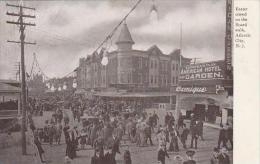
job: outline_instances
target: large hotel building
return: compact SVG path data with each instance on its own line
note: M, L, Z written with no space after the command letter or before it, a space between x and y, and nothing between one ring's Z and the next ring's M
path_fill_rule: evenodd
M117 50L107 53L108 63L106 66L101 64L102 54L95 53L84 58L81 58L79 62L79 66L77 70L77 80L78 86L77 88L83 91L92 91L97 96L109 99L110 98L127 98L128 100L135 98L145 100L149 100L165 103L175 104L176 100L176 96L172 93L170 93L170 88L177 85L178 81L178 75L180 67L180 60L183 65L190 63L190 59L180 56L180 50L176 49L171 53L166 55L155 45L151 46L147 51L133 49L134 40L133 40L126 23L123 24L118 38L116 42Z

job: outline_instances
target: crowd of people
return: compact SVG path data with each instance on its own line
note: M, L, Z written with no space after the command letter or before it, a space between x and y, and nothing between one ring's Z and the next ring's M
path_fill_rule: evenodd
M93 149L93 155L91 159L91 164L117 164L116 155L121 153L121 148L124 147L126 148L123 153L123 159L125 164L132 164L131 153L129 149L129 145L135 145L139 147L154 146L158 146L157 157L158 163L165 164L165 159L169 156L168 152L178 152L185 149L188 158L185 163L183 158L176 156L174 160L181 160L186 164L197 163L192 158L199 146L198 141L199 137L204 142L203 131L203 119L197 119L192 113L190 121L186 122L181 114L176 120L173 113L169 112L165 115L164 124L159 124L160 119L155 111L148 113L140 109L140 105L129 106L129 103L123 102L112 103L101 99L83 99L80 97L72 97L64 101L59 105L54 106L52 118L47 119L43 128L35 128L32 122L30 126L34 133L35 142L40 155L45 153L41 146L42 141L51 145L55 144L61 144L61 137L63 132L66 144L65 159L66 164L74 161L72 160L77 157L77 151L84 150L87 146ZM209 161L213 164L228 164L229 157L226 151L232 148L233 144L232 137L232 128L224 126L220 131L219 139L216 147L213 152L212 159ZM39 106L36 99L31 104L32 109ZM65 109L73 114L71 119ZM226 147L229 140L231 148ZM187 145L188 138L190 138L190 145ZM44 161L42 155L41 156L42 163Z

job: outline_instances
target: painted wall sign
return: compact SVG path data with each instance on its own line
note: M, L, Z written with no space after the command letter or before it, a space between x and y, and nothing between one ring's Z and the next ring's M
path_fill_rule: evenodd
M214 61L216 62L203 63L191 65L188 65L182 68L180 74L179 81L191 81L210 80L217 80L224 79L225 65L224 61Z
M190 86L177 86L175 89L176 92L181 93L199 94L220 94L224 92L225 90L225 88L221 85L215 85L210 86L198 86L194 87Z
M176 92L187 93L194 93L192 94L199 93L206 93L207 92L207 88L205 87L183 87L180 86L176 87Z

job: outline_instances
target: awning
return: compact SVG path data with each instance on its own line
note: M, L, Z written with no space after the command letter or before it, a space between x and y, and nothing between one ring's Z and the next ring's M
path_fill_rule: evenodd
M98 92L94 93L95 96L108 97L134 97L132 98L137 97L143 98L148 97L159 97L166 96L170 96L174 95L168 92L133 92L135 93L127 92Z
M75 92L75 94L85 94L87 91L84 89L77 89Z
M13 86L5 83L1 83L0 81L0 93L17 93L21 92L20 88Z

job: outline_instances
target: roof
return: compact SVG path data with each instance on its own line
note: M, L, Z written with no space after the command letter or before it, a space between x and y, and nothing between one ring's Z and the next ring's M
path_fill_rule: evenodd
M20 86L20 82L15 80L4 79L0 79L0 83L2 83L10 85L15 87L19 87Z
M155 54L160 55L164 55L166 54L162 54L164 53L159 49L157 45L154 45L152 46L146 51L150 53L155 52Z
M11 93L9 92L15 93L19 93L20 92L20 88L13 86L12 85L0 82L0 92L3 92L1 93L6 92L4 93L8 92Z
M117 39L116 44L121 43L127 43L134 44L134 42L131 35L126 23L125 22L122 26L121 31L119 35L118 40Z

